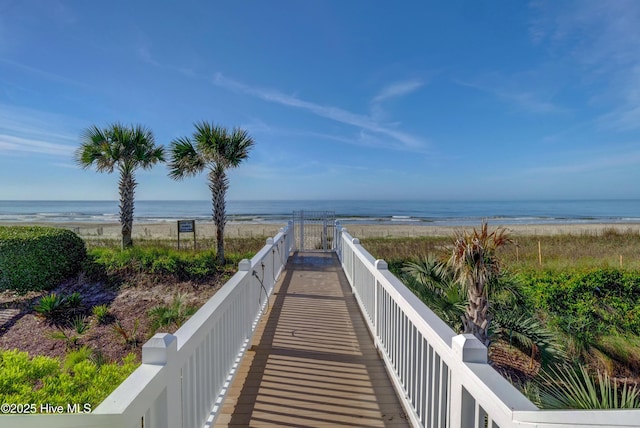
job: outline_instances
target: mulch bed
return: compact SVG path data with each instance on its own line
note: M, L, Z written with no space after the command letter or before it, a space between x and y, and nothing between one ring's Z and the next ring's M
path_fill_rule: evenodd
M10 291L0 292L0 349L15 349L28 352L31 356L40 355L55 357L64 357L69 350L76 346L87 346L102 354L108 361L119 361L130 352L134 352L140 361L142 345L153 335L147 314L149 310L158 305L169 305L179 292L186 304L199 307L207 301L220 287L224 282L222 276L198 283L190 281L180 281L175 278L139 274L129 278L118 286L109 285L103 282L93 282L86 280L83 276L66 282L51 291L20 295ZM52 339L52 335L61 330L71 337L76 334L73 328L66 326L54 326L34 311L33 307L42 296L53 292L64 296L77 291L83 296L84 315L89 324L87 332L79 337L76 345L70 347L65 339ZM107 303L111 317L103 324L99 324L91 312L91 307ZM114 331L117 320L127 333L132 336L136 323L138 344L126 343L122 335ZM167 332L174 333L178 326L171 326Z

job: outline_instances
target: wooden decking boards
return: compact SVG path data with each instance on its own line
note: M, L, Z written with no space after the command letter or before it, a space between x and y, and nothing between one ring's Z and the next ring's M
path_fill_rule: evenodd
M253 345L244 358L234 381L222 406L221 413L216 422L216 427L260 427L267 426L310 427L335 427L340 426L359 427L410 426L371 339L346 279L334 253L304 252L291 257L270 301L270 309L263 317L254 336Z

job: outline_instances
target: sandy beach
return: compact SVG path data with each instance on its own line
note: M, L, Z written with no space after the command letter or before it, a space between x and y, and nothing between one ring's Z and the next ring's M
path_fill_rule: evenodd
M542 236L563 234L582 235L599 235L606 231L611 230L640 233L640 223L578 223L576 224L522 224L505 226L513 236L536 235ZM352 236L359 238L390 237L450 236L457 230L472 229L472 227L419 225L396 225L382 224L378 225L364 224L346 224L344 226ZM120 235L120 225L116 223L101 223L71 222L69 223L39 223L39 225L61 227L72 230L87 239L118 239ZM225 229L225 236L230 238L237 237L274 237L285 224L277 224L229 223ZM176 222L142 224L134 223L133 238L158 239L177 239L178 234ZM211 222L196 222L196 239L208 239L215 238L215 225ZM193 235L189 233L181 233L181 239L193 239ZM26 223L0 223L2 225L26 225ZM490 228L499 226L490 224Z

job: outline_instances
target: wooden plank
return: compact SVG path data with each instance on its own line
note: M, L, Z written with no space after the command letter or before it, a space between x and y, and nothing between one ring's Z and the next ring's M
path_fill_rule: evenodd
M410 426L379 357L335 254L306 252L291 258L270 301L270 309L260 322L251 347L244 358L216 421L216 427L255 426L295 426L299 427L348 426Z

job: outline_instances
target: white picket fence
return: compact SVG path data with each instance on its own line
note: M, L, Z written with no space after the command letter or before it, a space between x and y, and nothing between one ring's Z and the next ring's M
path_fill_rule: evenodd
M486 347L472 335L458 335L428 308L397 278L387 270L387 264L382 260L376 260L346 230L338 225L335 230L335 248L375 342L384 360L395 387L413 425L434 428L495 428L528 427L547 428L640 427L640 410L558 411L539 409L507 381L488 364Z
M250 260L241 260L238 272L173 335L164 333L157 334L142 347L142 365L130 376L90 414L64 414L0 415L0 427L33 428L104 428L108 427L127 428L166 428L211 426L215 418L217 409L229 386L241 357L244 353L275 284L285 265L293 246L293 235L290 224L273 238L269 238L265 246Z

